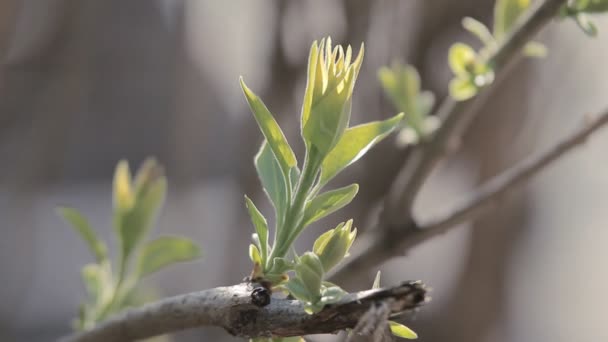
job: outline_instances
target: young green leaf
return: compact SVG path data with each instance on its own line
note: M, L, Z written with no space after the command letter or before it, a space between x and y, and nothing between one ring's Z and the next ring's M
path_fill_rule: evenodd
M321 174L319 183L319 187L323 186L345 168L358 160L372 147L383 139L395 129L403 118L403 112L391 118L383 121L376 121L348 128L337 145L324 160L321 166Z
M530 0L496 0L494 11L494 37L498 40L503 39L506 34L508 34L520 16L530 6Z
M357 193L358 191L358 184L351 184L351 185L324 193L316 197L307 204L304 214L304 220L303 218L304 225L310 224L340 209L351 202Z
M132 208L135 202L135 194L131 182L131 175L128 163L124 160L121 160L117 165L115 171L113 181L113 200L114 208L118 211L126 211Z
M181 237L174 237L164 236L156 239L145 244L142 249L138 264L138 275L142 277L155 272L169 265L179 262L191 261L200 257L201 253L200 249L194 242L189 239Z
M96 258L96 261L100 263L107 259L107 246L98 238L87 219L76 210L71 208L63 208L58 208L57 213L76 230L87 244L89 248Z
M496 43L494 38L492 34L489 30L488 27L481 22L471 17L466 17L462 19L462 24L465 29L475 36L486 46L492 46Z
M262 261L259 250L254 244L250 244L249 249L249 256L251 260L253 263L258 265L262 265Z
M300 262L295 267L297 278L301 280L302 284L307 292L311 302L315 302L319 300L321 296L321 286L324 273L323 266L317 255L311 252L305 252L300 258Z
M449 86L449 91L451 96L457 101L463 101L468 99L472 97L477 94L478 90L477 86L468 78L462 77L456 77L450 81Z
M255 166L265 192L269 198L275 209L277 222L282 222L288 205L288 191L287 187L291 185L285 177L275 156L272 152L269 145L265 139L261 147L254 160ZM295 167L290 169L290 174L294 172Z
M378 72L378 76L383 88L394 104L398 111L403 111L408 116L416 115L419 113L417 104L420 91L420 77L416 69L410 65L403 65L399 63L393 63L392 68L382 67Z
M240 80L241 86L253 114L259 126L279 164L284 175L286 178L291 167L296 166L297 162L295 155L291 148L278 124L270 112L260 98L251 91L246 85L241 76Z
M149 189L143 192L141 197L137 198L137 201L131 209L125 212L118 211L115 215L115 228L118 234L121 246L123 262L130 256L134 249L142 240L151 227L166 196L167 183L165 178L161 177L149 185Z
M393 335L406 339L417 339L418 337L416 333L409 328L404 325L401 324L393 321L388 321L390 329Z
M462 76L469 75L471 71L472 67L475 63L477 57L476 53L470 46L463 43L455 43L450 47L448 55L448 59L449 65L453 72L458 76Z
M267 221L251 200L245 195L246 202L246 206L248 210L251 219L256 231L258 237L260 241L261 255L261 264L265 269L268 256L268 228Z
M345 258L351 246L355 239L357 232L356 228L351 231L353 221L352 219L344 223L339 224L336 228L329 231L329 237L326 232L318 238L314 245L313 252L317 255L326 273Z

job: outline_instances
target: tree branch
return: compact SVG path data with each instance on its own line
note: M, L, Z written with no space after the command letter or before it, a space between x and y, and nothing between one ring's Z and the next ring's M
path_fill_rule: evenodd
M449 97L443 101L436 114L442 123L440 127L432 139L427 143L416 146L395 179L385 200L381 220L390 226L407 224L411 219L411 211L413 203L422 186L436 166L454 144L478 112L478 108L483 104L490 86L483 89L478 95L467 101L456 102ZM568 0L545 0L537 2L520 18L511 32L500 44L494 52L488 55L484 62L493 66L498 80L508 67L521 58L523 47L537 32L554 18L558 10Z
M320 312L310 315L305 312L301 301L272 297L270 304L263 306L256 306L252 301L253 286L248 283L216 288L169 298L118 314L90 330L63 338L63 342L81 342L130 341L201 326L221 326L233 335L243 337L280 336L285 337L329 333L355 327L359 320L371 306L381 303L390 305L391 315L397 315L405 311L414 309L427 301L425 286L418 282L406 282L398 286L347 294L339 303L328 305Z
M346 260L333 276L339 277L358 272L363 269L368 269L397 255L403 254L410 248L420 243L445 232L461 223L474 219L490 207L497 204L510 192L523 184L543 169L577 146L583 143L590 136L608 123L608 108L597 117L588 121L584 127L575 132L547 150L529 157L482 185L469 196L465 198L452 208L442 215L398 229L384 230L375 230L359 239L359 244L364 247L351 252L351 257Z

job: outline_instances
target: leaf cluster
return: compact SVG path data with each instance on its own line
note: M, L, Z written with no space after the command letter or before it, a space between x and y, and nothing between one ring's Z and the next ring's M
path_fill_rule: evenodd
M113 190L114 232L118 241L119 249L118 257L114 260L118 267L113 267L113 262L109 255L106 243L100 239L86 217L74 209L65 207L57 209L59 213L85 241L95 258L95 262L87 265L82 270L81 275L87 291L88 299L81 305L79 317L74 324L77 329L87 329L92 327L98 322L126 307L140 304L147 299L144 292L138 290L137 285L142 278L174 263L193 260L200 256L200 248L188 238L173 236L164 236L148 241L147 238L166 196L167 182L163 174L162 169L154 159L148 159L141 166L133 179L126 161L119 162L114 173Z

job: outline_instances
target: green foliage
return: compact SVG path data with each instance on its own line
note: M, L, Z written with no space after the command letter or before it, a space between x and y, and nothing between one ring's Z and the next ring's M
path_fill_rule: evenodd
M386 67L379 68L378 77L382 86L384 91L397 109L403 112L405 117L401 125L401 131L397 138L400 145L414 144L421 140L429 138L438 125L437 119L430 115L435 102L435 98L433 93L429 91L421 91L420 77L416 69L412 66L394 62L390 68Z
M312 311L317 310L329 301L334 300L343 292L335 287L324 285L323 279L327 271L345 257L356 234L350 232L352 221L338 225L328 243L337 246L335 251L307 252L301 258L287 256L295 240L308 225L338 210L351 202L358 190L357 184L320 193L327 183L347 167L359 159L374 145L384 138L397 127L402 118L401 114L387 120L373 122L349 128L353 90L363 59L363 44L357 57L353 59L351 46L344 50L342 46L331 47L331 38L312 43L308 63L308 76L301 115L301 134L306 147L304 160L301 172L294 153L273 116L257 96L240 80L246 98L265 139L254 161L262 185L275 210L274 240L270 244L268 222L250 199L246 198L247 207L256 232L253 236L254 244L250 245L249 254L253 264L252 279L256 281L268 281L274 286L282 285L295 297L304 300ZM296 273L288 283L289 273Z
M476 95L480 89L492 83L494 79L493 65L490 65L489 57L514 29L518 21L530 6L530 0L496 0L494 8L494 23L492 32L485 24L471 17L466 17L461 21L464 28L480 40L482 46L477 52L471 47L463 43L454 43L449 51L448 60L450 67L456 77L449 83L449 93L456 101L464 101ZM521 51L525 56L541 58L547 55L546 47L539 42L528 42Z
M120 248L117 260L118 266L115 272L112 266L112 262L108 255L106 244L97 237L87 219L73 208L58 208L58 212L82 237L95 257L96 263L86 265L82 271L82 278L87 291L88 298L81 306L79 318L75 323L76 329L88 329L111 314L141 302L136 293L137 285L142 278L174 263L193 260L200 256L199 247L189 239L178 237L163 237L144 243L166 196L166 181L161 168L155 160L149 159L140 167L133 181L127 161L118 162L114 176L113 187L114 219L114 229Z

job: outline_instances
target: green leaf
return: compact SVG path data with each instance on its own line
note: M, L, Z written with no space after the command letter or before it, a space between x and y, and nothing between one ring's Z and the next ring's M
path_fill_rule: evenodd
M309 296L311 302L315 302L319 300L321 296L321 286L324 273L323 266L317 255L311 252L305 252L300 258L300 262L295 267L295 269L297 276L302 282Z
M138 265L138 273L140 277L146 276L174 263L190 261L200 257L201 253L200 249L194 242L189 239L181 237L173 237L165 236L156 239L147 243L143 246Z
M383 88L397 109L403 112L408 116L415 116L419 114L417 102L420 92L420 77L416 69L410 65L403 65L399 63L393 63L392 68L382 67L378 72L378 76Z
M89 264L84 266L81 272L81 277L82 279L88 294L92 300L93 303L97 302L101 294L103 289L106 285L103 279L104 278L100 266L97 264Z
M113 179L113 202L115 210L120 211L126 211L131 209L135 202L135 194L132 187L130 170L127 161L121 160L116 167Z
M494 38L492 34L489 30L488 27L481 22L471 17L466 17L462 19L462 24L465 29L475 36L486 46L491 46L496 43Z
M351 184L351 185L324 193L316 197L308 203L305 210L303 222L305 222L304 225L310 224L340 209L352 201L358 191L358 184Z
M526 11L530 4L530 0L496 0L494 11L494 37L498 40L502 39L505 35L509 33L519 17Z
M448 59L449 65L453 72L457 75L462 76L469 75L477 57L475 52L470 46L463 43L455 43L450 47L448 55Z
M107 259L107 247L97 236L87 219L76 210L71 208L67 208L58 208L57 213L67 222L73 227L76 232L80 234L83 239L86 243L98 262L100 263Z
M451 96L457 101L463 101L468 99L472 97L477 94L478 88L472 82L469 78L464 78L456 77L450 81L449 86L449 91Z
M406 339L417 339L418 337L416 333L412 330L404 325L398 323L393 321L388 321L392 334L398 337L400 337Z
M278 124L270 112L260 98L251 91L246 85L241 76L240 81L242 88L251 110L261 130L278 162L285 177L287 177L290 168L296 166L297 162L295 155L291 148Z
M524 46L523 51L524 55L528 57L543 58L547 56L547 50L546 46L541 43L533 41L529 42Z
M335 147L324 160L321 166L321 174L319 183L319 187L323 186L345 168L358 160L372 147L383 139L396 128L403 118L403 112L391 118L383 121L376 121L348 128L341 139Z
M249 249L249 256L251 260L254 264L262 265L262 262L259 250L254 244L250 244Z
M124 211L117 211L115 214L115 228L119 237L121 247L122 257L121 262L125 262L131 254L136 246L145 238L157 216L158 212L161 207L166 195L167 183L165 178L161 177L150 184L145 191L142 191L135 204L130 210Z
M277 222L282 222L288 205L288 191L287 186L292 186L287 184L287 180L275 156L272 152L266 140L264 140L261 147L254 160L255 166L265 192L269 198L275 209ZM293 171L295 167L290 169L290 175Z
M267 221L251 200L245 195L246 202L246 206L250 215L252 223L253 223L260 242L262 266L266 268L266 263L268 256L268 228Z
M325 272L329 272L331 269L345 258L356 237L357 233L356 228L351 231L353 221L351 219L345 223L341 223L334 229L330 230L332 236L326 237L324 233L314 244L314 252L318 257L322 264Z

